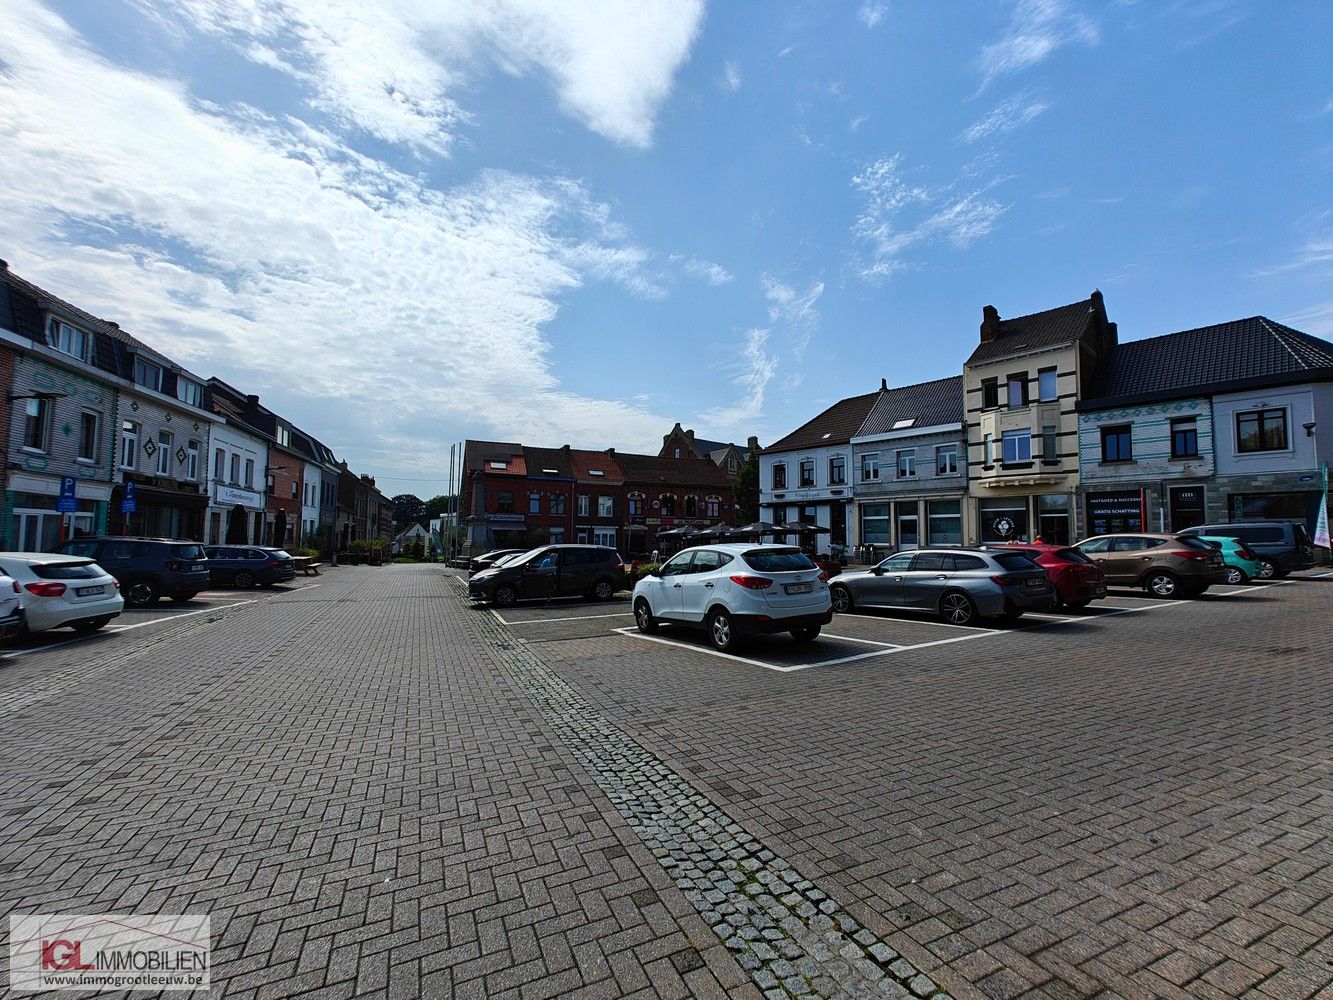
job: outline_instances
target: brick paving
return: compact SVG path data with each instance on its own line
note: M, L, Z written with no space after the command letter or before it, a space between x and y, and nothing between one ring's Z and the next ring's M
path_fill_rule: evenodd
M213 915L215 991L230 996L761 996L744 951L725 944L636 809L668 786L690 798L697 813L763 864L784 863L882 951L884 983L965 997L1312 997L1333 989L1333 753L1333 679L1324 653L1333 637L1333 581L1307 581L1246 596L783 675L583 628L576 638L522 645L485 613L464 608L457 589L437 567L341 568L314 587L265 602L0 663L0 893L6 912L195 911ZM613 781L647 774L646 799L616 794ZM626 754L608 765L589 742L599 733ZM581 734L561 726L566 710L594 723Z

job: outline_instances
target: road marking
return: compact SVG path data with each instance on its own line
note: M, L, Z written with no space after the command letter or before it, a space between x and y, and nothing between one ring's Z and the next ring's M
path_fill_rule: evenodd
M642 634L632 627L611 630L629 637L689 650L724 659L730 662L745 663L780 672L787 672L800 668L778 666L762 661L721 652L710 648L656 636Z
M623 617L633 617L633 612L624 612L621 613L550 618L509 621L501 619L504 624L512 626L571 621L577 621Z
M889 643L876 640L865 639L851 636L839 635L831 633L823 632L822 637L862 643L885 647L896 648L903 648L901 644Z
M904 609L889 606L867 605L858 605L858 607L867 609L894 612L904 612L907 617L881 618L877 616L860 616L864 618L868 617L886 621L900 621L942 627L975 630L985 630L986 626L960 625L933 620L924 616L919 618ZM855 614L857 610L853 609L849 614Z

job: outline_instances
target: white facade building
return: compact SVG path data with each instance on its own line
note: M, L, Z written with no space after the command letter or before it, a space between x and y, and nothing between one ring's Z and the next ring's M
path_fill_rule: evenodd
M258 544L262 541L265 505L265 487L269 455L268 442L243 430L235 423L219 422L213 425L209 443L208 482L209 504L204 541L208 544L221 544L227 541L228 527L233 517L242 515L245 525L245 543ZM234 511L239 507L243 513L237 516Z

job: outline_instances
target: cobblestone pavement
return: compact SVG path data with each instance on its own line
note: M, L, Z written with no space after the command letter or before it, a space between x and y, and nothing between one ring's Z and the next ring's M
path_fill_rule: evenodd
M1228 599L782 674L612 633L623 622L586 619L571 638L528 644L462 597L437 567L339 568L313 589L0 662L0 888L7 912L205 912L213 915L215 990L226 995L685 996L835 995L1313 997L1333 984L1332 675L1324 653L1333 637L1333 581L1304 581Z

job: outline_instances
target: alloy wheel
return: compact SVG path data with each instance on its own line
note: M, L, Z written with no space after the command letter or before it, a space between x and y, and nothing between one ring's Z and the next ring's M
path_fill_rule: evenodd
M145 582L137 582L132 584L126 589L125 596L126 602L132 606L139 607L147 606L155 602L157 597L156 591L152 584Z
M1179 589L1175 577L1167 573L1155 573L1148 579L1148 588L1156 597L1167 598L1174 597Z
M850 593L845 587L834 586L831 593L833 610L838 613L845 613L850 611L852 603Z
M941 603L943 615L949 623L957 625L964 625L970 622L974 614L970 599L965 594L959 593L946 594Z
M1258 578L1266 580L1273 578L1277 573L1276 567L1270 560L1262 559L1259 564Z
M614 593L614 589L610 583L606 581L600 581L595 585L594 592L594 597L599 601L605 601L610 600Z
M1237 585L1244 584L1247 579L1243 571L1236 567L1227 567L1226 580L1227 584Z
M516 600L516 594L512 587L506 586L502 586L495 591L494 600L496 604L502 607L508 607L513 605Z
M720 612L715 614L710 625L711 637L715 646L722 651L728 649L732 643L732 624L729 616Z

